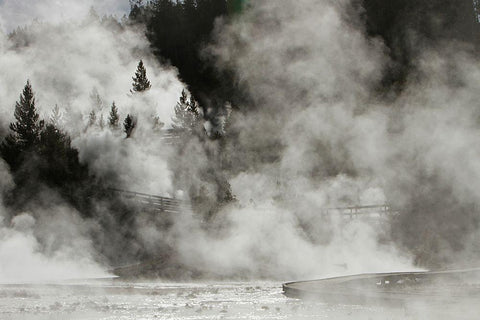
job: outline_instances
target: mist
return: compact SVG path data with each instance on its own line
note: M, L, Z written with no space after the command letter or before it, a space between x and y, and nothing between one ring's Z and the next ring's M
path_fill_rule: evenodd
M121 172L120 183L124 185L128 182L134 190L141 192L154 192L164 194L171 192L169 179L161 159L153 154L162 147L156 139L145 141L144 135L154 127L155 117L168 126L173 114L173 108L183 87L173 68L159 66L149 51L146 39L142 37L139 30L122 30L120 26L103 24L88 15L83 22L65 22L58 26L47 23L35 22L25 34L25 43L10 43L5 39L2 45L4 49L1 61L2 69L6 71L2 80L2 118L5 127L13 119L12 107L26 80L30 79L35 90L39 112L43 118L49 119L55 106L59 106L60 116L56 120L61 128L67 129L73 140L73 146L79 149L81 162L87 162L99 177L111 175L111 170ZM121 140L120 128L117 133L100 129L100 121L106 127L111 105L115 101L122 122L128 113L137 117L138 125L134 139L143 140L141 144ZM144 59L154 88L143 95L130 95L131 80L139 59ZM96 115L97 123L93 128L87 128L89 114L93 111ZM136 165L140 159L149 163L145 168L140 168ZM19 41L23 39L21 35L14 40ZM156 174L160 176L146 178Z
M33 19L40 22L59 23L65 21L77 20L82 17L86 16L91 7L101 15L114 15L120 18L128 12L130 4L126 1L107 0L95 1L58 1L46 0L36 1L25 0L21 1L7 0L0 1L0 27L8 32L10 32L19 26L30 24Z
M13 118L13 107L27 79L33 84L41 117L48 119L55 105L61 110L57 125L68 132L81 160L98 180L110 187L194 201L190 188L214 198L222 192L219 186L226 180L234 199L207 217L198 212L185 212L174 217L169 229L155 229L155 223L141 215L132 219L131 231L137 238L130 248L160 255L165 243L174 251L175 263L210 277L280 279L312 278L343 274L445 268L478 263L478 250L474 248L478 235L478 138L477 83L480 73L472 47L458 39L446 39L418 48L401 89L378 93L393 62L389 47L381 38L369 34L360 8L348 0L253 1L241 15L217 20L212 40L205 45L202 53L220 71L232 71L235 83L247 96L243 103L231 106L227 101L215 108L203 106L210 119L201 125L212 136L212 115L218 115L222 139L193 138L177 147L162 140L161 129L169 128L179 96L185 87L174 67L158 63L140 26L121 26L113 19L106 23L88 14L89 3L80 9L87 14L83 20L59 19L33 22L14 37L1 34L0 117L4 133ZM100 215L84 219L52 190L44 189L46 201L32 203L28 212L5 212L1 231L6 241L0 248L0 262L13 255L9 246L23 248L27 261L49 276L58 269L87 270L100 274L110 266L90 242L98 238L99 220L114 219L116 213L104 203L96 203ZM324 215L325 208L387 203L400 212L375 224L363 219L349 220L339 214ZM128 114L135 115L138 124L131 138L126 140L122 131L102 126L100 119L106 120L113 100L118 106L121 120ZM132 78L139 59L144 61L153 88L143 93L130 93ZM11 187L11 175L3 164L4 191ZM65 229L77 239L69 241L55 230ZM4 267L0 279L19 279ZM96 124L88 126L90 112L96 112ZM61 278L80 277L75 271ZM112 246L112 255L125 249ZM49 226L50 219L64 227ZM159 214L153 220L158 223L164 218ZM3 1L4 8L14 3Z
M171 196L175 195L166 161L171 147L163 143L159 129L170 126L173 108L184 86L178 79L174 67L159 65L150 50L141 29L123 27L113 18L101 19L89 13L81 19L43 22L36 21L18 30L12 35L1 34L0 47L1 54L0 63L3 72L0 78L0 119L3 133L7 132L8 123L12 122L15 103L26 81L30 80L34 89L37 110L42 118L68 133L72 140L72 146L78 149L80 161L89 166L90 173L102 184L113 188ZM108 275L109 261L98 250L100 233L105 231L98 224L119 215L103 201L93 205L95 218L86 218L55 191L45 186L38 190L31 190L22 207L29 210L17 212L18 205L6 210L2 205L2 245L0 256L2 263L0 277L2 282L35 281L98 277ZM110 129L107 123L111 106L114 101L119 111L120 125L128 114L134 116L137 123L134 133L130 139L125 139L122 128ZM153 89L141 94L130 93L132 80L137 64L142 59L146 65ZM2 162L2 183L12 180L8 166ZM102 249L109 251L109 256L117 256L126 250L116 246ZM97 117L95 123L89 125L89 117L93 111ZM1 190L8 196L8 184ZM135 244L131 242L132 252L138 251ZM25 271L14 266L25 265ZM144 230L143 225L138 225L139 230ZM144 245L152 240L145 239ZM12 5L4 1L5 6Z
M88 226L74 210L65 204L58 203L58 199L49 199L57 203L45 209L38 206L31 212L21 212L9 221L10 214L4 206L3 197L12 189L14 182L3 159L0 163L0 237L1 241L0 250L0 283L41 283L47 281L53 281L112 276L107 273L94 252L91 240L87 232Z
M328 273L362 272L422 267L432 269L478 264L478 252L473 244L478 238L477 202L478 159L477 62L470 45L453 38L414 48L419 53L411 63L414 67L406 79L403 90L379 94L378 90L391 63L389 50L380 38L368 36L362 22L361 11L352 12L349 1L255 1L243 15L228 23L218 22L216 38L204 54L213 56L220 70L234 70L238 84L248 93L251 103L237 106L228 127L235 135L235 152L226 156L231 163L230 182L242 209L228 209L217 218L231 227L220 239L200 241L187 240L188 257L198 257L212 269L226 261L247 270L284 277L303 277ZM383 203L384 200L402 212L379 230L361 223L337 225L318 216L321 208L362 204ZM391 235L392 242L382 248L377 239L382 230ZM302 237L302 232L323 236L316 243ZM409 30L420 46L422 35ZM341 271L334 259L343 260ZM227 262L225 269L232 269Z
M382 232L389 232L388 222L379 228L360 221L348 222L337 216L326 217L321 214L323 208L353 205L379 204L391 199L385 195L386 183L393 177L383 176L382 170L401 172L401 167L390 168L387 159L398 151L389 145L388 110L372 97L373 88L382 79L382 69L388 61L382 41L375 39L368 39L356 20L349 20L345 8L348 2L310 1L253 2L248 11L229 24L218 21L216 38L204 54L213 55L219 67L236 71L236 79L246 91L253 103L249 105L237 105L228 121L226 137L233 140L231 149L219 148L219 153L230 163L229 180L238 203L216 214L216 223L226 228L219 236L201 232L179 239L181 251L189 263L222 273L236 272L266 277L283 278L304 278L338 274L413 269L413 257L396 249L395 244L380 244L377 240Z

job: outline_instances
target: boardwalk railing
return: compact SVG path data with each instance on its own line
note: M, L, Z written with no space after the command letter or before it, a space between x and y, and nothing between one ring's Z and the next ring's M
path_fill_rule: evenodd
M142 193L111 188L108 190L110 190L118 194L124 198L129 199L136 202L141 205L147 207L152 210L159 212L172 213L180 213L192 210L189 202L184 200L177 199L165 197Z
M321 211L325 214L331 214L338 213L351 218L363 216L383 215L396 214L398 213L398 210L394 210L390 205L386 204L380 205L372 205L354 206L340 207L326 208Z
M165 129L167 130L162 130L162 137L161 139L163 140L165 144L169 145L173 145L181 141L181 139L183 131L178 129Z
M136 192L110 188L110 190L118 194L124 198L134 201L152 210L159 212L176 213L187 212L192 210L189 202L184 200ZM358 206L336 207L326 208L321 210L322 214L329 214L327 215L339 214L345 217L354 218L364 216L383 216L393 214L398 214L397 210L392 209L390 205L386 204L380 205L368 205Z

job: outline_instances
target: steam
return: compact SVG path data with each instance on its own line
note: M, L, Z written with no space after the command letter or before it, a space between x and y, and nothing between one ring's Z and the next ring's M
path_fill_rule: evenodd
M168 126L173 113L173 108L183 87L176 77L176 70L160 67L149 51L146 39L140 35L141 30L132 30L115 25L111 26L103 24L96 20L88 21L82 22L66 22L58 26L36 23L25 33L25 40L29 47L23 47L21 43L11 43L5 37L2 43L2 57L0 64L5 73L0 79L2 90L1 97L2 105L1 112L4 127L12 120L13 106L27 78L31 80L35 91L41 116L47 120L56 105L63 116L58 120L59 127L67 129L72 138L73 145L79 149L81 161L87 162L99 177L110 177L113 170L121 176L115 187L159 194L172 194L170 178L165 168L167 163L162 158L166 153L159 134L153 129L156 118ZM130 95L132 76L140 59L144 59L147 67L148 76L153 85L152 89L142 94ZM132 141L122 139L122 123L127 114L135 115L138 125ZM112 133L107 124L110 108L114 100L119 109L120 119L120 128ZM96 124L91 128L86 129L89 115L93 111L96 115ZM140 168L137 163L147 164ZM15 49L11 47L16 45L21 47ZM99 124L103 120L104 129Z
M55 122L57 126L68 133L72 139L72 145L79 150L80 161L88 164L92 174L111 187L168 196L175 195L166 161L171 148L162 141L160 130L162 126L169 126L175 104L184 86L178 79L174 68L159 66L149 49L149 45L141 30L121 26L113 19L102 22L94 17L89 16L79 21L64 21L58 24L47 22L34 22L10 38L4 34L0 34L0 66L4 71L0 77L0 117L2 132L7 132L8 124L13 121L14 105L27 79L31 81L35 92L37 108L41 118ZM0 282L29 281L42 281L84 277L105 276L106 260L94 250L92 234L98 234L99 227L94 219L82 219L77 211L69 206L53 191L46 188L41 193L28 203L26 212L6 211L2 205L1 210ZM148 92L134 94L130 93L132 77L140 59L144 61L152 87ZM121 124L128 113L137 119L137 126L131 138L126 140ZM109 128L107 123L111 105L114 100L119 110L120 121L118 130ZM12 177L6 165L2 161L2 191L7 190ZM105 220L115 216L115 212L109 212L104 203L97 203L97 211ZM132 226L132 232L141 232L147 227L140 223ZM89 114L94 111L97 119L93 125L88 126ZM159 248L151 244L153 238L144 239L139 237L145 246ZM126 250L120 248L108 248L113 256ZM142 244L132 243L131 251ZM3 6L14 5L4 1ZM25 265L23 271L18 265Z
M47 281L86 278L93 278L109 276L98 263L99 259L95 256L92 244L87 233L87 223L81 220L78 214L66 206L61 204L53 205L46 211L37 207L34 212L26 212L18 214L8 223L9 214L3 205L3 195L0 200L0 283L42 282ZM0 190L2 195L10 190L13 186L13 180L8 171L7 165L1 160L0 165Z
M407 80L401 93L378 95L378 87L390 62L384 43L365 34L359 12L352 11L349 0L254 1L246 12L229 22L218 21L214 42L205 51L216 60L218 68L234 70L238 83L249 96L249 102L222 113L221 123L227 135L224 143L193 138L183 146L181 156L176 155L153 128L156 116L168 127L174 106L184 85L178 80L175 69L159 65L151 54L141 31L96 21L64 22L60 25L36 22L16 43L1 34L0 115L4 129L12 119L13 106L27 78L32 81L41 113L46 119L54 106L59 105L63 116L58 121L70 134L83 162L101 179L118 188L169 196L188 191L176 189L168 159L188 169L181 178L185 184L204 185L207 194L219 192L213 183L203 180L200 171L219 170L221 166L209 163L211 154L232 165L225 171L237 201L223 208L207 222L186 213L178 216L169 234L163 234L147 221L138 220L134 228L150 252L158 250L158 242L167 241L175 248L182 263L190 268L227 277L307 278L337 274L404 270L415 267L444 267L459 259L471 263L478 262L478 251L472 250L478 238L478 194L479 168L477 87L480 71L476 58L460 44L446 41L418 51L423 52L413 63L416 69ZM0 262L11 255L11 247L23 247L32 264L43 265L46 274L58 273L55 268L79 259L76 254L83 251L86 265L97 259L86 234L95 227L95 222L79 220L77 213L50 194L56 205L26 213L3 213L4 221L0 233L6 240L0 247ZM325 207L380 204L385 202L400 210L401 215L374 223L364 220L345 220L339 213L323 214ZM98 120L107 118L112 101L118 106L121 120L129 113L137 117L138 125L131 139L124 139L121 131L102 127ZM140 58L145 62L152 89L142 94L129 94L133 73ZM68 226L68 234L79 240L57 245L55 230ZM4 176L2 191L11 185L8 170L4 168L0 173ZM92 127L85 126L92 111L96 112L97 122ZM38 243L53 245L37 252ZM0 277L10 273L8 266L0 270ZM49 226L50 218L58 224Z
M239 137L234 143L232 188L241 206L221 213L218 221L231 227L221 237L212 239L210 235L195 235L195 243L190 237L183 243L187 257L213 270L220 264L226 271L237 266L253 273L297 277L345 272L367 272L407 268L413 262L406 252L414 253L416 266L436 268L478 263L478 250L472 251L470 242L478 238L478 149L478 92L477 87L479 70L476 58L460 43L447 41L421 49L422 54L413 64L416 68L400 94L377 96L377 89L389 62L386 49L380 40L367 37L355 12L346 9L351 1L255 1L247 12L230 23L218 23L216 42L206 50L218 61L218 67L236 71L238 84L245 88L253 104L235 106L244 112L233 116L230 127ZM375 203L386 201L401 211L401 215L378 228L361 222L347 223L320 216L323 207ZM397 244L380 245L377 239L382 232L392 235ZM323 235L318 239L306 239L303 234ZM336 266L344 263L344 271Z
M3 0L0 4L0 27L10 32L17 27L29 24L33 20L42 21L47 21L53 23L59 23L68 20L76 20L80 17L85 17L92 7L101 15L105 14L120 17L127 13L129 9L129 5L127 1L106 0L97 1L89 0L80 2L73 0L64 1L46 0L26 0L22 1L8 0Z

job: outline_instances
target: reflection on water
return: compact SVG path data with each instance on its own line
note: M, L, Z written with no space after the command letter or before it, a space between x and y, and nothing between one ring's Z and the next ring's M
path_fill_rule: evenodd
M319 302L305 301L287 298L282 293L281 284L260 282L238 283L162 283L158 282L148 283L126 283L111 280L99 282L40 285L8 285L0 286L0 319L178 319L385 319L440 319L444 314L443 306L426 311L420 306L393 308L373 306L331 305ZM466 313L462 312L465 317L470 318Z

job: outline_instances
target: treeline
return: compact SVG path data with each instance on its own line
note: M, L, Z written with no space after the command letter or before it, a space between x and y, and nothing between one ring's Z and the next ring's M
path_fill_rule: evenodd
M34 90L30 81L27 81L13 109L14 121L10 123L8 131L3 134L0 146L0 158L7 163L14 181L14 187L3 197L9 213L13 215L25 211L30 212L34 215L38 207L50 208L58 204L66 204L75 209L84 219L92 219L100 228L91 234L98 251L114 264L127 262L147 257L149 253L134 245L138 236L131 227L138 209L123 201L110 188L119 186L115 176L109 176L110 180L100 179L89 169L88 164L79 162L79 151L72 146L70 136L59 123L60 108L56 105L48 119L41 119L38 110ZM205 135L200 129L202 122L197 102L184 91L174 109L173 130L184 140L193 134ZM131 138L137 123L137 117L133 114L128 114L121 123L118 107L113 101L108 118L105 122L101 119L97 119L94 110L90 113L85 130L89 130L93 126L102 129L119 132L123 130L125 140ZM134 76L130 93L134 95L143 93L151 88L143 61L140 61ZM128 249L119 252L111 249L123 246Z
M247 5L247 0L153 0L146 2L142 0L133 0L128 23L139 23L145 25L147 36L159 60L166 60L179 69L180 75L203 108L214 108L227 99L235 104L246 98L243 91L234 86L233 75L227 70L217 71L202 54L202 50L210 39L216 17L228 17L237 12ZM392 61L386 68L381 90L400 90L408 75L415 70L414 59L427 47L434 47L443 40L450 39L458 40L476 46L480 45L480 27L474 6L477 2L470 0L393 0L388 2L380 0L355 0L351 5L353 15L351 21L357 21L359 12L362 17L359 22L371 37L380 37L385 44Z
M360 0L356 3L362 6L362 10L367 31L371 37L381 37L388 49L388 53L392 61L385 72L382 91L392 86L400 90L409 74L415 71L415 58L427 49L441 45L446 40L455 40L470 45L473 53L480 44L480 26L474 5L475 1L469 0L392 0L388 1L378 0Z
M7 203L18 207L27 203L26 199L32 199L40 190L44 186L54 189L67 201L73 205L81 212L88 216L89 209L83 198L88 198L89 185L94 185L86 165L80 163L78 159L78 151L71 146L71 140L67 133L58 128L54 122L40 119L37 111L34 93L31 85L28 80L19 99L15 105L14 113L15 121L11 123L9 127L10 131L0 145L0 155L10 167L15 183L15 187Z
M30 189L35 185L45 185L55 189L67 199L77 203L84 203L75 197L89 198L84 194L78 195L72 190L78 190L83 185L94 185L95 178L89 174L87 165L79 162L77 150L71 146L71 139L67 132L63 131L58 123L61 116L60 108L56 105L53 109L49 119L41 119L37 109L35 95L31 84L28 80L14 108L14 115L15 121L9 124L9 131L0 144L0 156L9 166L14 176L16 184L16 190ZM174 129L179 136L186 133L191 134L203 134L201 129L202 114L198 104L193 97L189 97L184 90L177 104L174 108L175 115L172 119ZM123 129L126 139L131 137L137 125L137 117L133 114L127 114L121 125L118 108L113 101L106 121L102 118L98 119L94 109L89 113L86 129L95 125L101 128L107 127L113 130ZM139 61L132 83L131 94L140 94L150 89L151 85L146 73L146 69L142 60ZM163 124L156 116L154 120L161 128ZM92 99L100 99L98 95L94 93ZM87 215L88 210L79 209ZM16 203L14 196L11 202Z
M131 10L129 16L130 23L144 25L146 29L146 34L158 59L163 62L167 61L178 69L180 77L188 86L189 90L205 111L209 108L216 108L223 104L226 99L232 102L241 98L233 84L232 75L225 71L219 73L208 59L202 56L202 49L211 39L211 35L216 19L220 17L229 17L241 11L248 1L244 0L187 0L183 1L169 0L154 0L146 2L141 0L131 1ZM205 112L205 116L208 120L211 116Z
M133 81L130 93L133 94L144 92L151 88L151 84L147 77L145 67L142 60L140 60L136 70L135 75L132 79ZM114 100L111 106L107 123L109 128L113 130L119 129L119 116L118 109ZM123 122L123 129L127 139L131 136L137 124L137 119L135 115L127 114ZM91 127L97 125L103 129L105 126L105 122L102 113L100 119L97 120L97 115L94 109L92 110L89 115L87 127ZM102 101L97 91L93 90L90 97L96 107L101 108L103 102ZM160 121L158 117L154 117L153 122L155 127L157 126L162 127L164 124Z
M182 131L180 141L175 148L175 154L170 163L176 189L185 190L196 212L205 219L214 216L222 206L231 202L234 198L227 177L228 171L225 151L229 144L220 138L226 134L226 124L230 114L230 109L225 107L227 100L235 106L246 96L235 84L233 72L227 70L219 71L209 57L204 57L203 48L210 42L217 19L230 19L243 10L248 4L248 0L187 0L183 1L167 0L156 0L148 1L136 0L131 2L131 9L128 23L142 25L146 30L146 35L159 62L172 64L178 69L181 80L185 82L191 95L190 99L184 92L175 110L177 120L173 120L173 130L178 131L178 122L182 122L181 127L190 128ZM199 148L203 158L193 167L192 163L177 160L199 153Z

